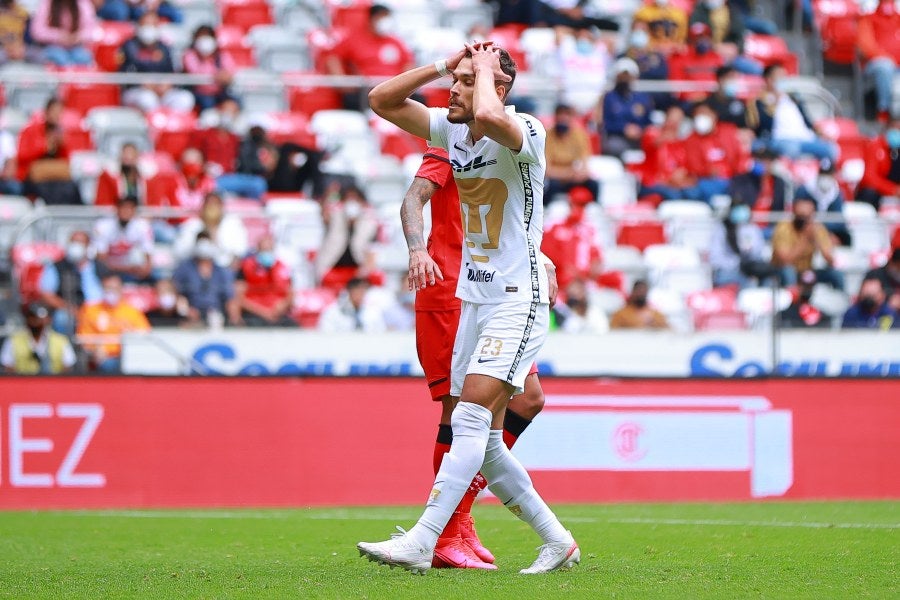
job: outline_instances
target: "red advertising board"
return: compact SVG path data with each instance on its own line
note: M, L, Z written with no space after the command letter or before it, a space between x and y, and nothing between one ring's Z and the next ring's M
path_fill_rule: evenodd
M432 482L431 457L439 411L419 379L121 378L0 378L0 509L415 504L423 502ZM523 436L516 452L529 469L542 494L551 502L690 500L900 498L900 435L900 400L893 383L875 380L594 380L546 379L547 407Z

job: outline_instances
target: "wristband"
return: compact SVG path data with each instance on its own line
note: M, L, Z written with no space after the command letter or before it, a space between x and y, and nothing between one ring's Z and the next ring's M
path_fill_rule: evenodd
M450 71L447 68L447 61L444 59L440 59L442 60L435 61L434 65L437 71L442 77L450 75Z

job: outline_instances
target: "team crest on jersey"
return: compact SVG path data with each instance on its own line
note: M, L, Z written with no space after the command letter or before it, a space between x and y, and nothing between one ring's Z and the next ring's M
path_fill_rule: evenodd
M492 159L485 162L482 156L480 155L464 164L455 159L451 160L453 171L459 173L480 169L484 167L496 164L498 160Z
M433 488L431 492L429 497L429 501L432 502L436 501L440 494L441 494L441 490L438 488Z

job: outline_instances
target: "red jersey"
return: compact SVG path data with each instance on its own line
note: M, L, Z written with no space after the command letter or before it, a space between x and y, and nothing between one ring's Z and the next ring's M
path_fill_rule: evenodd
M246 296L249 300L270 308L279 302L287 298L291 288L291 270L281 262L276 260L270 269L266 269L259 264L255 256L249 256L242 261L239 277L247 282Z
M565 290L569 283L577 277L586 277L590 275L593 265L602 258L600 247L596 242L596 229L586 220L579 217L577 221L573 218L550 226L545 233L541 248L544 254L556 265L558 286L561 290Z
M729 179L742 170L742 154L739 140L733 128L717 124L716 128L708 135L701 135L694 133L685 140L685 146L690 150L686 154L686 160L685 167L690 174L699 178L716 177Z
M458 193L447 153L445 149L429 147L416 176L430 181L439 187L430 200L430 207L432 218L432 226L427 243L427 251L440 269L444 277L444 281L436 280L435 286L429 286L417 292L415 302L415 309L423 311L458 310L461 302L456 296L456 290L462 259L462 242L463 236L461 210Z
M349 73L366 76L394 76L409 68L413 64L414 58L412 53L401 39L391 36L378 36L367 29L349 33L338 43L333 52L342 62Z

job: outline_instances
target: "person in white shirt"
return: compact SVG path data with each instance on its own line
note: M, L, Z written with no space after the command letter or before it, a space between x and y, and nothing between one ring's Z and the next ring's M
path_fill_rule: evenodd
M577 543L534 489L529 475L503 443L502 428L507 405L513 393L522 393L524 381L547 335L549 323L549 283L539 256L543 225L544 147L546 132L538 119L504 106L517 72L508 53L488 42L470 44L448 59L407 71L376 86L369 94L370 106L377 114L413 134L447 150L461 201L464 237L463 252L457 295L463 302L451 368L451 396L460 397L451 419L453 442L442 463L423 514L412 529L385 542L357 544L360 553L379 563L399 566L416 573L430 569L437 540L480 467L490 489L512 512L531 526L543 541L537 560L521 573L542 573L573 566L581 560ZM449 109L429 108L410 98L417 89L441 77L452 74ZM426 252L410 274L418 288L443 276Z
M153 233L150 221L137 215L137 199L131 195L117 200L115 216L99 219L95 225L92 237L97 266L101 272L118 274L126 282L143 282L149 279L152 270L151 259L153 248Z
M238 216L226 213L221 196L215 192L209 192L205 196L198 215L189 219L180 225L174 247L176 256L183 261L192 256L198 233L207 231L216 248L214 261L219 267L236 269L239 261L249 252L249 242L248 233L242 221Z
M384 317L382 304L370 293L370 283L365 278L353 278L347 284L345 290L321 313L317 326L318 330L327 333L342 333L356 331L368 333L383 333L387 328Z

